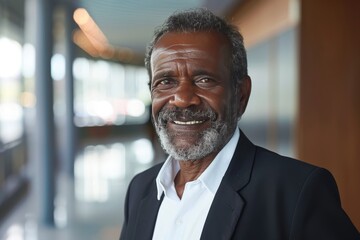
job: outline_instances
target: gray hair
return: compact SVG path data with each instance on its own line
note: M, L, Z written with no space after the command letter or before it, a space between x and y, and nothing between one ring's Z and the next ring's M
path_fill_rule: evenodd
M235 26L227 22L223 19L215 15L210 10L199 8L175 13L168 17L168 19L160 26L155 30L153 39L147 49L145 60L145 65L149 74L150 82L152 77L151 70L151 65L150 61L154 46L163 35L169 32L195 32L208 31L206 32L214 31L223 34L228 39L231 44L232 58L231 75L234 85L239 83L243 78L247 76L247 62L246 51L243 42L243 37Z

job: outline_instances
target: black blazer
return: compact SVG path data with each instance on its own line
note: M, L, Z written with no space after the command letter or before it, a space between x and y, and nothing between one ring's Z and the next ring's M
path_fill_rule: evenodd
M222 240L229 239L252 240L264 240L271 239L276 240L289 239L303 240L307 239L322 240L329 240L333 239L344 240L360 239L360 235L342 208L335 180L327 170L296 160L279 155L252 144L241 131L241 136L230 165L223 178L209 211L201 236L201 240ZM134 177L129 186L125 202L125 217L120 240L148 240L152 238L157 215L161 202L157 200L157 192L155 180L162 164L159 164Z

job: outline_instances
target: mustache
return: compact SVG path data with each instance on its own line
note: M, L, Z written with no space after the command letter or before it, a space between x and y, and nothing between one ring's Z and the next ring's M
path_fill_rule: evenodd
M166 125L167 122L175 120L184 119L189 121L203 119L201 120L210 119L210 121L215 121L217 116L216 112L214 111L210 108L209 107L205 109L187 108L183 108L175 107L173 108L164 108L160 111L157 119L159 124L162 125Z

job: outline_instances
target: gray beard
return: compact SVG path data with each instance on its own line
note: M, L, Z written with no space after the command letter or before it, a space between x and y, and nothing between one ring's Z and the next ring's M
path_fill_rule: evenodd
M224 122L219 122L215 120L212 123L210 128L200 133L200 139L197 144L185 147L180 148L176 146L172 142L172 138L166 128L166 125L162 124L158 124L154 120L155 129L159 137L162 147L165 151L168 154L176 160L189 161L189 160L193 161L196 160L201 159L216 151L220 150L227 141L229 137L229 133L228 124ZM158 119L158 123L162 121L161 119Z

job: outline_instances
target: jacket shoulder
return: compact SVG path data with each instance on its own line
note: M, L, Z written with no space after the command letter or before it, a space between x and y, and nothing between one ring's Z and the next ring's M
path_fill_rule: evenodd
M159 163L146 170L135 175L132 180L130 184L130 188L132 185L136 185L136 187L144 186L145 188L148 187L148 184L152 184L155 180L163 164L164 163ZM138 186L139 185L141 186Z
M321 168L319 167L294 158L283 156L269 150L256 146L256 152L254 162L254 170L259 171L262 173L267 173L266 176L280 177L282 178L286 176L285 180L286 179L298 178L304 178L308 177L310 173Z

